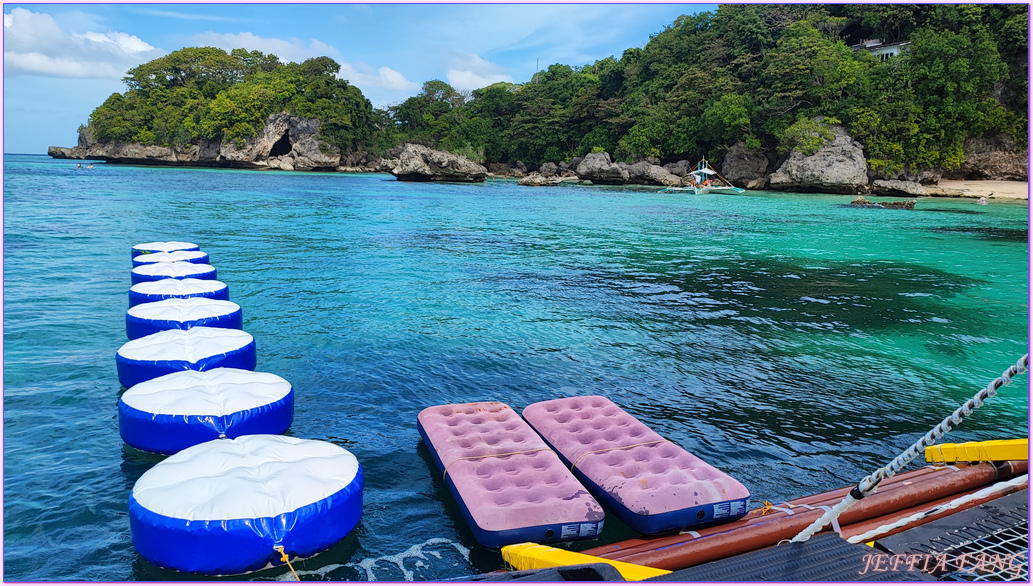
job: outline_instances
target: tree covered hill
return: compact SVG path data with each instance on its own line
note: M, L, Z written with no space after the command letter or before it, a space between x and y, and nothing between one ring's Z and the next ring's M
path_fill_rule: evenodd
M237 49L229 54L214 48L187 48L131 70L125 79L129 90L112 96L94 112L88 125L97 139L174 146L205 138L241 141L255 134L270 113L283 112L320 119L324 146L350 152L359 149L377 153L407 141L461 153L486 162L557 162L601 150L628 161L650 156L668 160L706 156L716 159L733 143L784 153L793 148L817 149L826 130L816 118L844 125L863 146L871 169L892 174L904 168L958 168L966 138L1007 133L1019 144L1027 143L1028 64L1027 5L722 5L715 11L682 17L651 38L647 45L585 66L552 65L521 85L500 83L465 94L438 80L427 81L419 94L385 110L374 110L358 89L335 76L340 67L327 57L283 65L275 56ZM910 42L900 55L884 60L850 46L868 38Z
M219 48L185 48L130 70L123 80L129 89L123 94L113 94L91 114L88 126L94 138L101 142L116 141L179 147L205 139L221 139L240 143L256 134L269 114L284 112L321 121L320 134L326 148L336 147L345 153L371 140L373 108L359 89L336 77L341 66L327 56L283 65L275 55L237 49L228 54Z

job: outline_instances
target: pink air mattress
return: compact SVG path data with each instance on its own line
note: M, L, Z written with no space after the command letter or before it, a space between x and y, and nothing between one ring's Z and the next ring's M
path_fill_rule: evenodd
M546 401L533 404L522 410L523 417L560 455L568 466L602 504L633 529L643 534L653 534L734 520L747 513L749 492L742 484L678 446L664 439L605 397L587 396Z
M482 545L493 548L526 541L549 542L597 537L603 526L604 511L540 437L507 405L496 402L477 402L430 407L418 414L418 429L476 539Z

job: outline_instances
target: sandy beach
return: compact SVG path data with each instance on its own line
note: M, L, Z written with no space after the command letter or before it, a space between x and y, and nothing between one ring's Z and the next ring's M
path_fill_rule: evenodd
M1019 199L1028 201L1029 197L1028 182L1014 181L1001 181L979 180L969 181L947 180L940 180L938 186L945 189L958 190L963 192L965 197L986 197L990 199Z

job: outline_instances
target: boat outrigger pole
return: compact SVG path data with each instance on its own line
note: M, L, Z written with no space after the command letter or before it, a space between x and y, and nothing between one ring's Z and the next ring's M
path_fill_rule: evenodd
M804 542L832 521L854 504L873 492L881 481L898 473L911 461L945 434L951 430L951 424L958 425L977 408L983 405L984 400L994 396L999 388L1010 383L1012 377L1026 372L1029 368L1029 353L1003 372L1001 376L990 383L919 440L884 467L877 470L865 478L838 504L793 538L791 542Z

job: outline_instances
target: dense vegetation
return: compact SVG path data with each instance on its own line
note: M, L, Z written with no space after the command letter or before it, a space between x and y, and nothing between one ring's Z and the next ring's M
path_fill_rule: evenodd
M625 161L653 156L668 160L706 155L716 159L733 143L785 152L794 147L817 149L827 135L823 123L842 123L863 146L872 169L894 173L903 168L958 167L966 138L1004 132L1025 145L1027 130L1028 74L1027 5L867 5L721 5L717 11L681 17L645 45L582 67L554 64L523 85L500 83L465 94L438 80L427 81L419 94L383 111L372 109L357 89L336 78L337 64L324 57L298 64L280 64L274 56L237 50L228 55L216 49L186 49L129 71L127 94L116 94L95 111L90 121L97 137L174 145L213 136L237 140L253 135L265 115L278 110L322 119L324 140L346 152L360 144L375 154L404 141L413 141L494 162L554 163L602 149ZM869 38L910 42L903 54L883 61L848 46Z
M373 117L372 106L359 89L336 77L341 66L328 57L313 58L300 63L281 64L277 56L237 49L228 54L217 48L184 48L130 70L123 80L129 88L125 94L113 94L91 114L89 125L94 137L101 141L128 141L169 146L181 146L215 138L234 141L241 147L245 139L255 136L269 114L286 111L299 116L321 120L320 135L326 147L336 147L345 153L370 140Z

